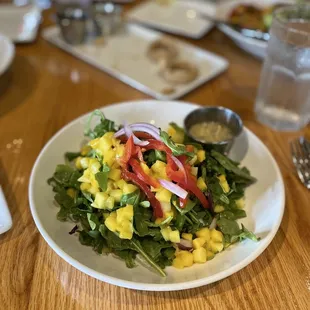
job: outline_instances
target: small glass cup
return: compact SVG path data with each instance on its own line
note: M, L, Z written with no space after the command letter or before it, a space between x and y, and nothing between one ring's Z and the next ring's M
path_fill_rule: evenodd
M267 53L262 70L260 84L256 100L255 109L257 119L264 124L276 130L291 131L299 130L310 122L310 4L298 5L285 6L275 10L271 27Z

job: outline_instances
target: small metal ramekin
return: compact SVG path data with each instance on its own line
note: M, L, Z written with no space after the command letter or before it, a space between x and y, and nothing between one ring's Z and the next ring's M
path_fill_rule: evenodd
M227 155L233 145L235 138L240 135L243 129L243 123L241 119L238 114L229 109L222 107L217 107L213 106L211 107L206 107L197 109L193 111L187 115L184 121L184 127L186 132L188 136L199 143L203 144L207 149L214 149ZM207 143L203 141L196 138L190 134L190 128L194 125L198 123L207 122L211 122L211 121L220 123L226 126L230 129L233 134L233 138L226 140L218 142L211 143Z

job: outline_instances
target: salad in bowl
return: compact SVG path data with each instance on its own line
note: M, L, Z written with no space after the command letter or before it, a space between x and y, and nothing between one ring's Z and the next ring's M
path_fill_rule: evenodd
M256 236L242 225L240 227L236 220L246 217L244 193L245 189L256 181L247 169L215 150L208 151L204 149L204 145L194 141L186 135L185 131L174 123L170 124L166 131L147 123L125 124L119 128L112 120L106 119L102 111L96 110L90 118L84 135L90 139L78 152L65 153L66 163L58 165L53 175L48 181L55 193L55 200L59 207L57 218L61 221L72 221L74 226L69 233L78 236L80 242L100 254L114 255L123 260L129 268L135 268L137 256L162 276L166 276L165 267L170 266L180 269L187 268L195 264L205 263L234 243L247 239L258 241ZM94 116L99 118L99 123L92 129L90 124Z

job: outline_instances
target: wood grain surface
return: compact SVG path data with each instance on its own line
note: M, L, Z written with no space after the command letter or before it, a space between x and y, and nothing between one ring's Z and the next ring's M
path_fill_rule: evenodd
M98 281L76 270L59 257L45 242L36 228L29 211L28 194L28 185L30 173L35 160L44 145L56 131L73 119L96 108L122 101L149 97L51 45L39 37L34 44L17 45L14 62L10 70L0 78L0 180L12 214L14 223L12 230L0 236L0 310L20 309L52 310L65 309L179 309L310 309L310 194L299 182L290 159L288 141L302 134L310 134L309 127L297 133L284 133L276 132L260 124L254 118L253 107L262 63L237 48L224 34L214 29L202 40L189 42L223 56L231 62L228 71L186 96L183 100L204 105L222 105L233 109L240 114L248 128L264 141L278 162L285 181L286 193L286 207L282 224L271 245L252 263L241 271L219 282L200 288L176 292L144 292L121 288ZM51 23L51 10L44 13L43 28Z

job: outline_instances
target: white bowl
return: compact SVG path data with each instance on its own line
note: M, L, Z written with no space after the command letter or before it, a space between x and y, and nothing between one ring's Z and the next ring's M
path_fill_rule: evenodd
M54 203L52 188L48 186L46 180L52 175L57 164L63 163L63 154L67 151L75 151L80 148L83 137L83 129L88 116L84 115L61 129L46 145L41 152L32 170L29 187L29 196L31 212L38 229L46 241L55 252L70 264L86 274L103 281L124 287L142 290L161 291L168 291L186 289L205 285L222 279L245 267L260 255L273 239L280 225L284 209L284 203L285 199L283 181L278 167L273 157L264 145L253 133L246 129L244 135L248 140L248 149L242 163L247 166L259 181L246 190L246 209L248 217L240 221L249 229L253 231L262 238L258 243L247 240L232 247L219 254L212 260L206 263L182 270L178 270L171 267L167 268L167 277L163 278L142 266L131 269L126 268L124 263L111 255L107 256L99 256L89 248L80 244L77 237L67 234L75 224L67 222L59 222L56 218L58 208ZM148 100L125 103L109 106L102 109L107 117L121 123L126 119L129 123L142 121L154 123L162 128L166 128L169 122L174 121L182 125L184 117L198 106L186 103ZM237 154L246 144L239 145L237 141L232 152Z
M0 76L6 71L12 62L14 57L15 51L14 45L13 44L8 37L4 36L5 35L0 34Z
M238 32L229 27L225 25L220 25L218 28L234 41L236 45L237 45L242 49L258 58L262 59L266 56L267 42L255 39L248 38L244 36ZM235 7L242 4L254 5L258 7L266 7L274 4L281 3L294 3L297 1L289 0L238 0L234 1L223 2L222 4L217 5L216 14L217 18L224 20L227 20L230 14Z

